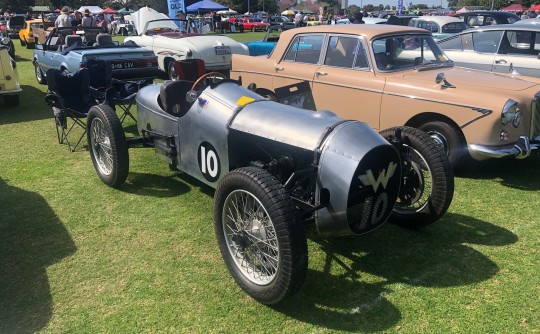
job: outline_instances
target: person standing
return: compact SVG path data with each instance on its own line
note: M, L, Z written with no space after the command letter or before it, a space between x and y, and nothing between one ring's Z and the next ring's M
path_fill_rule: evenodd
M88 8L85 8L83 12L84 16L82 17L82 21L81 25L84 27L91 27L96 26L96 23L94 19L90 14L90 12Z
M61 13L58 17L55 22L55 26L56 28L63 27L68 27L70 26L69 17L68 12L69 14L69 8L66 6L64 6L61 11Z
M99 22L98 21L97 26L102 28L103 29L108 32L108 23L106 19L105 20L105 15L102 13L101 12L98 16Z
M301 27L303 22L303 15L299 12L298 12L295 14L294 21L296 25L296 27Z
M73 14L71 22L72 27L73 26L77 26L81 25L82 21L81 23L82 16L81 18L81 13L77 11L76 10Z

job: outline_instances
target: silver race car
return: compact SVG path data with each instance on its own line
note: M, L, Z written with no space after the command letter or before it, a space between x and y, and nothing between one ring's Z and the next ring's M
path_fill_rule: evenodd
M225 79L215 80L219 73L207 73L195 82L171 81L142 88L136 97L139 138L126 140L120 122L112 109L103 105L94 106L89 112L87 133L92 161L99 176L108 186L119 187L127 179L129 167L128 146L151 146L172 168L180 170L216 189L214 205L214 226L220 250L231 275L245 292L263 304L275 304L300 290L307 272L308 260L305 223L314 223L318 233L328 236L366 233L378 227L389 218L412 229L436 222L446 211L453 197L453 175L442 150L421 131L405 127L386 130L380 135L365 123L342 119L329 111L314 112L272 102L235 82Z

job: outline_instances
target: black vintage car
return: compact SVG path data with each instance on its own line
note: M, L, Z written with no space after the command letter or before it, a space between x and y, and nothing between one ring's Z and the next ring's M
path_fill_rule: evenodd
M268 25L267 30L274 26L278 26L283 30L291 29L296 27L294 22L293 22L286 17L282 16L271 16L273 17L269 17L267 21Z
M25 20L25 16L24 16L20 14L16 14L16 15L9 18L6 28L7 28L8 37L13 38L19 38L19 32L22 28L24 26Z
M509 12L497 11L474 11L472 12L458 13L452 16L462 19L466 23L469 28L475 28L481 26L487 26L495 24L512 24L521 19L517 15Z

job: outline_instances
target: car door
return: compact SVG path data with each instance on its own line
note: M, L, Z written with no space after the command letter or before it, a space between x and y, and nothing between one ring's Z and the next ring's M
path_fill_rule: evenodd
M498 50L502 35L502 31L481 31L483 32L466 33L451 39L446 40L439 44L451 60L454 61L455 65L465 67L488 71L492 71L493 64Z
M498 52L495 57L493 65L493 72L504 73L509 73L514 70L522 75L536 77L540 77L540 60L537 58L540 51L540 35L533 31L513 30L507 30L503 35Z
M384 77L375 76L369 60L367 48L364 39L354 35L332 34L327 40L327 45L322 62L322 66L315 71L313 81L313 94L315 98L315 103L318 109L324 109L333 111L343 118L363 121L376 129L380 128L379 118L381 101L385 82Z
M36 55L38 59L38 62L43 72L46 73L47 70L51 68L59 68L59 64L56 63L55 57L60 54L60 50L59 52L61 42L60 37L55 33L51 33L48 37L45 44L45 48L43 48L36 50Z
M274 67L273 86L274 91L287 86L296 85L304 81L308 82L311 88L312 83L315 73L320 66L320 60L325 38L325 34L321 33L315 33L311 34L302 34L296 36L280 61L276 63Z

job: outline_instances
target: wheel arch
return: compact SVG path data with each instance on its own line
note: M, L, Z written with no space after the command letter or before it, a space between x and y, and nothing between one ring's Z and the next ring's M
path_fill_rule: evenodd
M444 115L438 113L432 112L423 112L425 113L418 114L413 117L406 122L405 126L413 127L418 128L422 125L431 122L435 122L437 121L446 123L450 125L457 130L460 136L464 143L467 143L463 132L460 127L455 121L448 117Z

